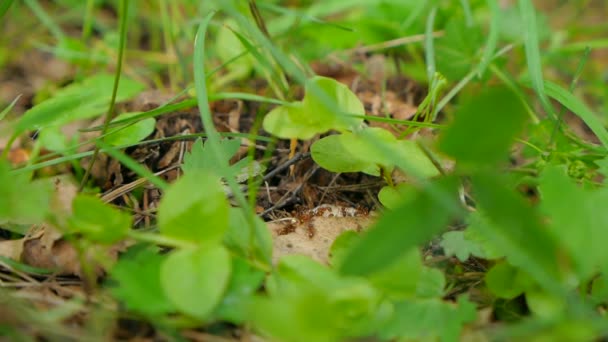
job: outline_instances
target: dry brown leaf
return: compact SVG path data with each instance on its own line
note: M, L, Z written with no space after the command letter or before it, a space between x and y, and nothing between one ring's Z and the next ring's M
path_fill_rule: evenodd
M306 255L320 262L328 264L329 250L334 240L342 233L346 231L360 231L366 229L374 222L375 214L366 214L355 208L324 205L298 216L305 218L301 220L295 219L291 221L269 222L268 227L273 235L273 262L276 263L283 255L297 254Z

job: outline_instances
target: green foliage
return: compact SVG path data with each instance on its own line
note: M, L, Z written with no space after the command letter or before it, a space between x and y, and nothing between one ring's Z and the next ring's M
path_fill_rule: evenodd
M73 214L69 219L68 223L70 232L81 233L93 241L101 243L110 244L116 242L125 237L132 225L132 219L130 215L111 206L102 202L99 198L90 195L78 194L72 204Z
M461 19L455 18L448 22L445 28L445 35L437 41L435 48L437 70L451 80L458 80L465 76L478 62L481 56L482 33L478 26L469 26Z
M247 214L242 208L230 208L229 213L229 222L228 229L224 237L224 242L226 246L243 257L252 257L264 264L270 265L272 252L272 237L264 222L258 217L253 218L253 229L247 220Z
M305 98L301 101L279 106L266 115L263 124L265 130L281 138L288 138L309 139L316 135L333 129L342 131L354 128L361 124L362 119L346 115L348 114L363 115L365 111L361 102L353 92L346 86L333 79L317 76L312 78L305 84Z
M40 129L51 126L60 126L75 120L90 118L98 115L107 110L110 101L114 79L114 75L99 74L88 78L80 82L69 85L56 92L53 96L30 109L21 117L14 127L15 133L19 134L27 130ZM143 85L127 78L122 77L117 92L117 101L123 101L134 96L143 90Z
M32 13L42 24L35 37L40 47L78 68L77 80L64 88L51 84L34 96L33 107L12 122L4 117L15 108L16 100L0 113L1 132L22 138L26 131L37 131L34 151L27 167L13 171L6 160L0 163L0 227L14 235L28 233L30 224L51 223L85 247L140 242L127 250L110 270L103 287L119 305L121 318L145 320L161 335L176 337L184 326L209 333L230 333L235 326L263 338L280 341L413 340L420 341L499 340L598 340L608 331L603 308L608 304L608 251L603 246L608 219L603 207L608 200L605 177L608 173L608 136L604 119L595 114L606 108L600 62L584 74L585 56L572 76L570 62L582 46L606 46L603 40L584 41L595 32L583 26L551 33L547 18L527 0L502 8L497 1L333 0L318 2L251 1L260 11L253 25L246 1L160 2L160 6L130 5L136 12L126 16L126 0L120 1L121 32L94 18L100 2L56 1L43 6L28 0L2 18L12 1L0 1L0 16L8 33L0 36L3 43L15 32L13 14ZM374 225L360 232L346 231L331 244L329 267L304 256L288 255L274 261L271 232L252 208L257 194L242 192L239 184L263 173L258 151L230 165L241 146L241 138L221 138L206 89L246 88L262 77L267 85L244 93L215 93L211 99L241 99L252 112L251 102L278 105L256 123L276 138L307 140L314 163L334 173L360 172L381 177L386 183L377 195L382 205ZM73 201L71 215L58 210L51 182L26 173L68 161L76 169L87 152L74 155L80 137L65 138L61 128L74 120L95 118L105 113L110 104L115 77L95 70L98 65L111 66L126 37L126 19L134 22L159 9L162 20L132 26L129 35L147 43L143 51L135 38L129 45L128 74L161 87L166 80L174 94L193 79L197 97L142 113L119 114L105 137L94 142L107 154L163 190L151 229L129 231L134 225L130 213L91 195L79 194ZM184 157L181 176L170 186L115 146L135 144L153 133L156 115L187 109L198 104L206 140L198 139ZM386 129L367 125L363 103L351 90L370 80L388 117L392 103L385 95L394 76L431 83L412 121L389 120L396 130L408 126L398 137ZM331 53L329 60L352 67L338 72L341 81L313 75L309 63ZM575 114L591 129L600 146L570 130L556 105ZM64 323L67 310L105 316L104 304L72 307L74 300L43 317ZM121 76L116 101L128 100L145 88L142 84ZM0 257L9 272L30 272L43 276L43 271ZM497 322L488 330L476 312L489 307ZM396 62L382 64L376 74L368 56L380 54ZM52 10L58 5L72 10L58 21ZM302 101L284 102L299 93L292 82L305 88ZM82 40L63 26L83 27ZM209 46L205 41L209 24L216 40ZM569 88L549 80L556 77L572 82ZM87 11L85 21L73 23L79 10ZM194 39L194 57L183 53ZM0 52L3 61L12 57L8 47ZM26 320L40 329L40 338L47 338L36 320ZM409 85L397 96L410 98ZM451 159L435 158L437 148ZM195 39L191 24L201 22ZM263 147L271 158L273 143ZM217 22L208 14L220 9ZM424 135L424 146L414 140ZM355 49L342 56L340 49ZM11 140L3 153L9 155Z
M159 206L158 222L161 234L188 241L194 241L206 244L214 244L222 240L228 227L229 217L229 208L224 191L218 178L213 173L205 171L186 174L170 187L165 194Z
M506 88L498 87L486 88L479 94L460 106L454 115L456 121L445 131L441 141L441 146L444 151L455 158L465 167L481 167L505 161L514 138L522 128L526 118L525 109L515 95ZM475 139L476 143L471 142L471 138Z
M501 262L494 265L485 275L485 282L489 290L496 296L500 298L512 299L520 295L532 286L533 282L526 273L512 266L505 262Z
M41 223L50 212L50 207L53 188L52 184L46 180L40 180L30 181L28 174L12 175L9 164L4 161L0 161L0 222L3 223L9 222L23 224L28 224Z
M160 270L161 285L165 294L178 310L186 314L202 320L207 319L212 312L220 303L230 281L231 269L231 259L229 253L224 247L216 245L193 249L183 249L172 252L162 264Z
M148 136L154 131L156 122L155 118L146 118L125 127L113 129L109 130L105 138L105 142L113 146L130 145L134 144L142 140ZM114 118L111 122L128 119L140 113L123 113Z
M443 203L435 202L428 189L418 192L416 197L408 199L392 210L383 215L375 225L366 233L362 239L351 248L340 267L340 271L344 274L361 275L371 274L381 270L402 257L411 248L427 241L433 236L443 230L448 222L458 214L445 210ZM438 182L437 186L453 196L446 200L456 202L456 180L452 178L446 178ZM367 256L362 259L360 255Z
M171 303L162 288L160 274L161 266L167 256L160 255L155 249L144 244L140 244L132 247L123 255L119 261L112 269L110 273L111 278L115 283L110 283L110 291L126 308L145 315L156 316L170 313L176 311L176 307Z
M415 143L409 140L398 140L389 132L381 128L370 127L352 132L346 132L342 134L329 136L316 141L311 147L311 154L316 163L333 172L363 172L371 175L380 176L382 170L389 172L393 170L396 164L395 159L400 158L406 160L418 174L428 177L432 177L439 174L438 170ZM391 150L392 154L380 153L378 145Z
M424 340L459 341L459 338L463 323L471 322L476 319L476 312L474 304L464 297L459 297L457 305L449 304L436 299L407 300L396 304L392 318L381 330L380 336L385 339L397 338Z

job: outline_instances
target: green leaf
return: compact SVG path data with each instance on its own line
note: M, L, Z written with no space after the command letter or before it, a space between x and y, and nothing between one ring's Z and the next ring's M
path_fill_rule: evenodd
M407 161L411 168L420 175L424 177L432 177L439 174L437 169L415 142L408 140L398 141L391 133L384 129L375 127L371 127L351 132L328 136L317 141L311 146L311 154L316 163L328 170L334 172L364 172L371 175L380 176L380 166L389 171L393 169L397 158ZM389 158L386 153L381 153L382 146L393 151Z
M588 108L585 104L569 91L554 83L545 80L544 85L544 90L547 95L560 103L582 119L598 138L601 142L603 146L608 148L608 132L605 127L600 118Z
M134 144L144 139L154 131L156 122L155 118L145 118L125 127L121 127L109 130L108 134L105 138L105 142L113 146L117 146ZM130 118L139 114L139 112L135 112L131 113L124 113L117 116L111 121L114 122Z
M254 216L254 231L251 230L251 225L246 216L249 215L240 208L230 208L229 213L229 226L224 238L224 243L228 248L237 253L244 258L253 257L263 264L270 265L272 254L272 236L266 225L258 216Z
M476 167L505 161L507 157L514 138L523 127L526 116L525 108L514 94L507 88L486 88L458 108L454 114L455 120L445 131L440 144L442 150L456 158L457 162L463 166Z
M444 302L439 299L414 299L397 303L390 319L381 330L380 336L382 339L401 340L418 340L431 341L438 340L446 342L458 342L464 324L475 320L477 315L475 305L467 300L466 297L459 297L457 305Z
M167 236L190 241L211 244L216 243L222 240L225 232L228 228L228 214L229 206L223 189L218 178L209 172L192 172L185 175L169 187L159 205L158 220L160 232Z
M550 291L561 292L562 288L557 263L557 250L555 242L541 223L540 217L531 205L513 191L505 186L507 182L504 178L494 173L490 174L478 174L472 177L473 190L480 212L493 224L479 226L483 231L486 238L505 255L511 264L524 270L546 289Z
M253 301L250 316L255 326L279 340L300 341L333 341L342 340L346 337L367 336L378 323L379 316L385 315L386 311L381 307L381 293L362 278L341 277L330 269L305 256L291 255L282 258L274 273L269 278L266 284L269 298L258 298Z
M156 316L165 314L176 311L175 307L169 300L162 289L160 279L160 272L162 264L167 257L159 254L154 248L142 244L131 247L127 252L123 254L118 262L110 271L110 278L118 283L110 287L111 292L127 309L147 315Z
M567 252L572 259L573 265L581 281L587 281L600 269L606 269L608 257L608 250L603 242L608 240L608 214L604 208L608 200L608 189L604 188L592 190L582 188L576 185L574 181L567 176L565 167L549 166L544 171L540 179L539 191L542 199L540 206L542 211L550 220L550 227L548 231L552 236Z
M160 273L161 285L165 294L170 300L181 312L199 319L207 319L220 302L227 288L230 279L232 268L231 259L227 250L218 244L204 248L179 250L172 252L162 264Z
M538 288L528 290L525 294L526 303L531 312L536 316L549 320L554 320L564 316L564 313L567 309L567 305L566 298L549 293Z
M513 299L532 287L534 283L530 276L521 270L512 266L505 262L499 262L493 266L485 275L485 283L489 290L497 297L507 299Z
M355 114L364 115L365 111L361 102L355 94L346 86L331 78L316 76L306 82L304 99L300 102L295 102L277 107L266 115L263 122L264 129L272 134L281 138L296 138L306 140L317 134L321 134L333 129L342 131L356 127L362 123L363 118L348 117L344 114Z
M448 222L458 214L445 209L445 203L436 200L429 192L428 188L418 194L414 198L401 203L398 207L384 214L375 225L368 230L360 241L351 248L339 270L344 274L363 275L374 273L386 267L400 258L413 248L427 241L447 226ZM455 206L457 202L457 181L453 178L445 178L436 182L434 190L439 189L449 194L445 199Z
M367 173L378 176L380 174L378 165L374 162L378 159L373 157L368 159L365 154L352 153L352 149L347 146L358 141L358 135L348 132L343 134L329 136L316 141L311 147L311 154L314 161L322 167L332 172L360 172L365 170Z
M369 275L367 277L371 283L385 294L391 299L404 299L413 297L416 293L418 286L419 280L423 271L422 260L418 248L411 248L397 260L393 262L387 263L388 265L380 270Z
M192 147L190 152L185 154L182 169L185 174L202 171L211 172L216 172L218 163L215 159L213 154L207 142L203 144L202 139L198 138L195 142ZM224 160L220 162L226 163L236 154L240 146L240 140L236 139L222 139L220 142L220 146L222 150L222 157Z
M69 226L71 231L81 233L90 239L101 243L110 244L118 241L126 236L132 225L132 216L103 202L98 197L84 194L78 194L72 204L73 215L69 219Z
M0 3L0 19L5 15L10 8L12 4L15 1L11 0L2 0Z
M336 269L343 261L349 249L352 248L353 244L360 239L360 234L356 232L351 230L347 230L342 233L335 239L330 248L329 257L330 264Z
M397 185L393 187L388 185L383 187L378 194L378 199L385 207L393 210L399 206L403 202L409 198L411 198L416 195L416 190L414 186L409 183L405 182Z
M79 83L72 84L56 92L53 97L42 102L24 113L18 122L15 128L15 134L19 134L27 130L40 129L52 125L62 125L75 120L94 117L106 111L107 111L111 97L114 80L114 76L106 74L99 74L86 79ZM124 77L122 77L118 87L117 98L117 102L125 100L132 97L143 90L143 85Z
M443 234L442 239L440 245L444 250L446 256L450 256L455 255L461 262L465 262L470 256L479 256L483 257L484 255L482 246L475 242L467 239L464 231L451 231Z
M240 41L230 27L234 25L233 20L226 20L218 29L215 44L215 51L220 59L231 72L232 76L237 79L240 79L245 77L253 71L255 61L250 54L246 53L247 50ZM236 61L235 58L239 58Z
M6 116L13 108L14 107L21 96L17 96L7 107L0 112L0 121L4 119ZM0 10L1 12L1 7ZM1 13L0 16L1 18Z
M442 271L438 269L429 267L423 267L417 286L416 293L416 298L440 298L444 296L446 284L446 280L444 275Z
M30 181L28 174L21 174L15 175L11 174L10 167L6 161L0 161L0 223L4 223L8 222L20 224L28 224L41 223L49 213L49 209L53 191L53 185L47 180L42 180Z
M481 48L483 44L483 37L479 27L473 26L468 26L465 21L459 18L454 18L448 22L445 28L445 35L437 40L435 46L437 71L438 71L452 81L457 81L463 78L479 61L481 57Z
M242 324L248 319L247 314L247 306L252 296L262 285L265 276L264 272L254 268L245 260L240 258L232 258L232 272L228 287L225 296L215 311L214 315L220 319L228 321L234 324Z

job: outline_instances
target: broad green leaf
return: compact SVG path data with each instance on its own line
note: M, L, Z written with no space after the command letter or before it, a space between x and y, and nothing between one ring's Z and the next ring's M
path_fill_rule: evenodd
M305 256L291 255L283 258L267 282L266 287L269 295L269 299L259 299L254 301L253 309L256 314L251 315L255 325L281 340L305 341L307 339L336 341L348 337L369 335L377 324L377 317L386 313L381 307L381 294L365 280L360 278L341 277L330 269ZM291 329L287 331L284 326L289 320ZM289 335L296 333L303 334L299 337ZM309 314L316 307L316 314Z
M385 294L391 299L405 299L414 297L416 293L421 275L423 271L423 266L421 257L418 248L411 248L396 261L388 263L388 265L380 270L369 275L367 277L371 283Z
M403 159L420 175L426 177L436 176L439 172L429 159L413 141L405 140L401 141L396 139L391 133L384 129L373 127L352 132L347 132L337 135L332 135L316 141L311 147L311 154L316 163L328 170L334 172L362 172L372 175L379 176L381 166L389 173L395 166L397 158ZM382 153L382 147L389 149L393 152L389 158L386 153Z
M245 260L240 258L232 258L232 272L228 287L225 295L213 315L223 320L226 320L234 324L241 324L248 319L247 314L247 306L249 301L253 295L262 285L265 276L264 272L254 268Z
M547 95L560 103L582 119L598 138L601 142L603 146L608 148L608 133L601 119L586 106L583 102L570 92L556 84L545 80L544 85L544 90Z
M351 248L340 268L342 274L365 275L381 270L399 259L413 248L427 241L445 228L450 220L458 214L445 209L444 203L438 202L425 188L413 198L403 202L393 210L386 212L373 227L368 230L360 241ZM457 203L457 181L453 178L444 178L435 183L436 187L450 194L445 200L450 201L453 206Z
M199 319L207 319L221 301L229 283L232 270L231 258L227 250L219 244L195 249L183 249L172 252L162 264L160 273L161 285L165 294L170 300L181 312Z
M351 230L347 230L340 234L334 241L331 246L329 254L329 260L331 265L336 268L342 263L348 251L355 242L360 238L360 234L356 232Z
M494 226L488 219L480 214L478 210L475 212L471 213L467 219L468 225L464 232L464 238L472 243L474 243L481 249L481 253L475 256L486 259L497 259L505 257L504 250L500 245L496 245L496 243L492 237L493 232L500 229Z
M343 339L336 323L336 317L339 313L334 310L326 294L315 288L308 288L304 287L297 293L287 293L278 298L271 298L258 296L251 300L248 310L248 317L254 328L264 336L268 336L277 341L304 342L336 342Z
M38 141L44 148L54 152L65 151L69 146L68 137L61 130L60 126L52 125L54 126L48 126L41 130L38 136Z
M235 25L232 20L227 20L218 28L216 40L216 47L215 51L223 63L229 63L226 66L231 72L233 78L240 79L252 73L255 61L250 54L246 53L247 51L230 27Z
M356 95L346 85L341 83L334 79L320 76L315 76L306 83L306 94L303 100L304 108L308 111L310 116L322 122L324 119L329 121L325 127L342 131L358 126L363 122L363 118L358 118L346 116L354 114L363 115L366 113L362 103ZM334 105L339 112L334 111Z
M458 108L454 114L455 120L445 131L440 144L442 150L454 157L461 166L477 167L505 161L514 138L523 127L526 117L525 109L516 96L508 88L486 88Z
M478 174L472 177L473 190L480 212L493 224L489 225L480 225L486 238L497 248L506 255L509 263L524 270L547 290L558 292L562 291L560 273L555 262L558 257L556 245L552 237L541 223L540 217L531 205L525 202L521 196L505 186L506 180L495 174Z
M507 299L513 299L532 287L534 283L532 279L523 271L510 265L506 262L499 262L493 266L485 275L485 283L489 290L497 297Z
M158 223L160 232L164 235L180 239L208 244L216 243L222 240L227 229L229 220L228 214L229 206L223 189L218 178L210 172L192 172L185 175L169 187L160 203L158 213Z
M416 191L415 187L411 184L405 182L397 185L393 187L388 185L383 187L378 194L378 198L381 204L390 209L394 209L406 199L416 195Z
M147 315L154 316L165 314L176 311L175 307L169 300L163 291L161 284L160 272L162 263L167 257L160 254L152 248L144 244L131 247L127 252L123 254L118 262L110 271L110 278L118 284L110 284L110 291L127 309Z
M117 146L134 144L144 139L154 131L156 122L155 118L146 118L125 127L120 127L109 130L108 134L105 138L105 142L113 146ZM138 112L134 112L132 113L124 113L119 115L111 121L114 122L130 118L141 113Z
M531 312L536 316L551 320L564 316L567 306L566 298L549 293L538 288L526 290L525 296L527 305Z
M72 84L60 90L51 98L40 103L24 113L24 114L17 123L15 129L15 134L19 134L27 130L40 129L50 125L62 125L75 120L94 117L107 111L111 97L114 80L114 75L100 74L88 78L81 82ZM122 76L118 89L117 96L117 101L122 101L132 97L137 94L143 89L143 85Z
M132 216L103 202L98 197L84 194L78 194L72 204L73 215L69 219L69 223L70 231L80 233L94 241L102 243L110 244L118 241L126 236L132 225Z
M592 190L584 189L577 185L568 177L563 167L550 166L545 169L540 179L540 184L539 188L541 196L540 208L550 221L550 228L548 232L567 252L572 259L573 265L581 281L587 281L600 269L608 269L608 250L603 242L608 240L608 214L605 209L605 204L608 200L608 189L604 188Z
M369 172L375 175L379 175L378 166L371 160L364 159L366 158L358 154L353 154L351 150L346 146L357 139L351 132L342 134L325 137L315 142L311 147L311 154L314 161L322 167L332 172L359 172L365 170L375 170L375 172Z
M205 172L216 172L218 163L210 149L207 142L205 144L199 137L192 146L191 151L184 156L184 161L182 165L182 169L185 174L204 171ZM220 142L220 146L223 152L222 154L223 162L227 163L237 152L240 146L240 140L236 139L222 139ZM223 176L230 176L228 175L220 175Z
M264 264L271 265L272 249L272 236L266 225L258 216L254 216L253 220L255 226L253 232L251 229L251 224L245 215L251 215L246 213L240 208L230 208L229 213L229 224L228 229L224 237L224 244L230 249L243 257L252 257Z
M272 134L281 138L296 138L306 140L317 134L321 134L333 129L342 131L356 127L362 123L362 118L349 117L345 114L365 114L363 105L354 93L346 86L331 78L317 76L312 78L306 83L304 100L277 107L265 116L263 123L264 129Z
M449 79L453 81L457 81L464 77L472 68L478 64L481 57L481 49L483 45L483 37L479 27L473 26L468 26L464 20L456 17L449 21L445 28L445 35L437 40L435 46L437 71L444 75Z
M482 246L475 242L467 239L464 231L451 231L443 234L442 239L440 245L444 250L446 256L450 256L455 255L461 262L465 262L470 256L479 256L483 257L484 255Z
M439 269L428 267L423 267L420 276L417 286L416 291L416 297L421 299L424 298L440 298L444 296L446 284L446 280L443 271Z
M460 340L460 334L465 323L473 322L477 315L475 305L465 298L461 296L456 304L443 302L439 299L414 299L397 303L395 306L395 310L390 319L380 331L380 338L388 340L401 340L434 341L439 340L445 342L456 342Z
M46 217L49 211L53 190L53 186L49 180L42 180L30 181L28 174L22 174L14 175L10 173L10 167L6 161L0 161L0 223L4 223L8 222L20 224L28 224L41 223Z
M593 280L591 284L592 284L591 289L590 298L593 304L596 305L608 303L608 274L602 273Z
M14 1L12 0L4 0L0 1L0 19L7 13Z

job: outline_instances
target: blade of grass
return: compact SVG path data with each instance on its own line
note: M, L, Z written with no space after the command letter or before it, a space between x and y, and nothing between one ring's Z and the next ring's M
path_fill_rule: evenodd
M468 0L460 0L463 10L467 27L470 27L474 25L474 21L472 13L470 4Z
M560 103L582 119L597 137L605 148L608 148L608 132L599 118L586 105L567 90L556 84L545 80L544 85L547 95Z
M5 109L0 112L0 120L3 120L8 113L10 112L17 102L20 99L21 95L18 95Z
M524 43L528 68L528 72L534 89L540 101L543 108L553 119L557 120L557 116L554 109L547 97L544 87L542 64L540 54L537 28L536 13L534 6L530 0L519 0L518 2L520 12L524 26Z
M435 17L437 10L436 6L431 9L431 10L427 18L425 34L425 40L424 44L425 50L425 54L427 77L429 84L429 92L433 87L433 81L436 70L435 58L434 47L434 38L433 34Z
M6 14L13 3L15 1L11 0L4 0L0 1L0 18L1 18Z
M584 52L575 72L572 80L569 87L569 92L572 94L576 86L584 68L588 60L591 50L588 46ZM558 115L558 120L556 123L550 139L550 145L552 145L563 120L564 110L563 106Z
M104 127L102 130L102 136L108 131L108 127L113 116L119 83L122 70L122 66L125 47L127 26L128 8L128 0L121 0L120 5L120 30L119 47L114 81L110 103L109 108L104 121ZM86 184L93 166L96 161L96 158L99 152L99 147L98 144L95 148L91 162L85 172L80 187L81 192Z
M250 212L248 203L244 196L240 191L234 177L230 177L229 167L222 155L223 151L220 145L220 135L214 125L211 112L210 113L207 91L204 62L205 58L205 37L208 25L214 13L209 13L203 20L198 29L195 40L194 53L194 75L196 94L202 123L207 136L207 143L210 148L211 153L215 155L216 160L219 161L218 170L224 176L236 199L241 207L248 212ZM251 222L253 228L255 223Z
M37 0L24 0L25 4L31 9L34 14L51 33L57 41L61 41L65 39L65 35L62 30L44 10L39 4Z
M478 77L482 77L487 67L493 58L495 50L497 46L499 36L500 24L500 18L502 14L498 2L495 0L487 0L487 4L490 9L491 16L490 19L490 25L487 39L481 60L480 64L478 68Z

